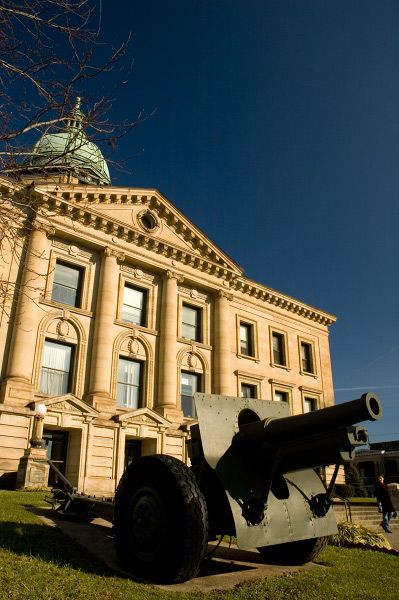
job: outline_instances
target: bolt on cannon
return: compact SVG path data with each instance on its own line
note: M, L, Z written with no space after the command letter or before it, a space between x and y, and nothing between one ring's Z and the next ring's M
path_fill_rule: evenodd
M332 507L332 493L339 466L352 460L356 447L368 443L367 429L356 424L366 420L378 420L382 414L380 402L374 394L367 393L357 400L291 417L286 403L196 393L194 397L199 423L191 427L191 438L189 442L190 468L174 457L160 454L139 457L127 468L118 486L113 504L114 536L118 560L123 568L143 580L162 583L175 583L187 580L196 575L206 554L208 542L220 536L236 536L238 548L247 549L257 548L265 562L279 562L285 564L302 564L315 558L325 546L329 537L338 531ZM335 464L334 475L327 488L315 469ZM89 502L93 511L100 515L104 501L98 504L91 498ZM68 497L70 504L85 502L69 490Z

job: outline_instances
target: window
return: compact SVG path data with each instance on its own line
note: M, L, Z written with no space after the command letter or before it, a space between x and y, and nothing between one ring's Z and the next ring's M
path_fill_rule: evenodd
M308 413L314 411L316 408L316 402L314 398L305 397L304 400L304 413Z
M285 338L283 334L275 332L273 332L272 335L273 364L278 365L285 366L286 364Z
M181 408L185 417L196 418L196 414L193 396L195 392L200 391L201 381L201 376L198 374L185 372L181 371Z
M241 396L244 398L249 398L256 399L257 395L257 389L255 385L241 383Z
M201 309L186 304L182 304L182 337L193 340L199 342L201 341Z
M40 386L40 392L47 395L56 396L61 396L71 391L71 374L73 359L73 346L47 340L45 341L41 371Z
M143 326L146 326L146 316L147 294L145 290L139 289L129 285L125 285L123 293L122 318L123 321Z
M274 400L280 402L289 402L289 396L288 392L277 390L275 390L274 395Z
M252 325L240 322L240 354L247 356L253 356L253 350L254 352L253 343L253 329Z
M142 364L141 362L119 357L118 373L117 394L117 405L124 408L136 409L140 407L142 402Z
M301 342L300 347L301 359L301 363L302 371L306 373L314 373L313 355L312 346L310 343L305 342Z
M56 262L51 300L74 307L80 307L83 269L58 261Z

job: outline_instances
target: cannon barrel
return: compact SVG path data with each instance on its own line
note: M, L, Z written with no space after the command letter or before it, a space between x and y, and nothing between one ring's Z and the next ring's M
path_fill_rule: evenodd
M382 409L379 399L375 394L369 392L362 395L361 398L337 405L299 415L280 418L269 418L252 421L245 408L239 416L239 431L237 436L241 442L252 444L264 443L268 445L279 445L310 437L317 434L330 432L334 430L353 425L366 420L378 420L382 414ZM255 413L248 411L256 417Z

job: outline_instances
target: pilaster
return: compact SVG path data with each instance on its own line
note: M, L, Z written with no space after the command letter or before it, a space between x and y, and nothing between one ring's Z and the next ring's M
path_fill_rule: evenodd
M182 411L178 408L177 403L178 398L176 358L177 352L177 328L178 306L177 301L178 283L182 283L185 279L176 273L170 270L165 273L163 280L162 301L160 331L159 360L158 400L156 408L157 412L172 422L181 422L182 416Z
M15 318L5 381L3 382L0 401L15 404L20 399L25 404L33 399L32 373L38 327L42 313L39 304L40 300L44 295L48 268L49 252L49 245L47 237L55 234L55 229L44 223L36 221L32 223L32 227L20 288L18 303ZM17 392L21 387L21 395Z
M233 380L231 370L231 348L230 315L230 303L233 298L232 294L223 290L219 290L216 297L215 306L215 326L214 331L215 335L214 348L214 379L215 393L221 395L235 395L232 391Z
M114 321L116 317L116 308L117 304L119 269L117 261L123 261L125 256L107 247L104 251L100 276L93 340L90 377L90 386L88 395L86 399L91 405L101 412L111 413L115 411L115 399L111 397L110 385L111 381L112 355L114 336Z

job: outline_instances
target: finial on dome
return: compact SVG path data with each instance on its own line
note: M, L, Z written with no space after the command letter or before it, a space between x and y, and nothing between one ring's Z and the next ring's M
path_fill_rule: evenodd
M83 112L81 110L81 97L77 96L74 105L72 109L69 113L66 123L66 128L68 129L73 128L82 129L82 123L84 116Z

